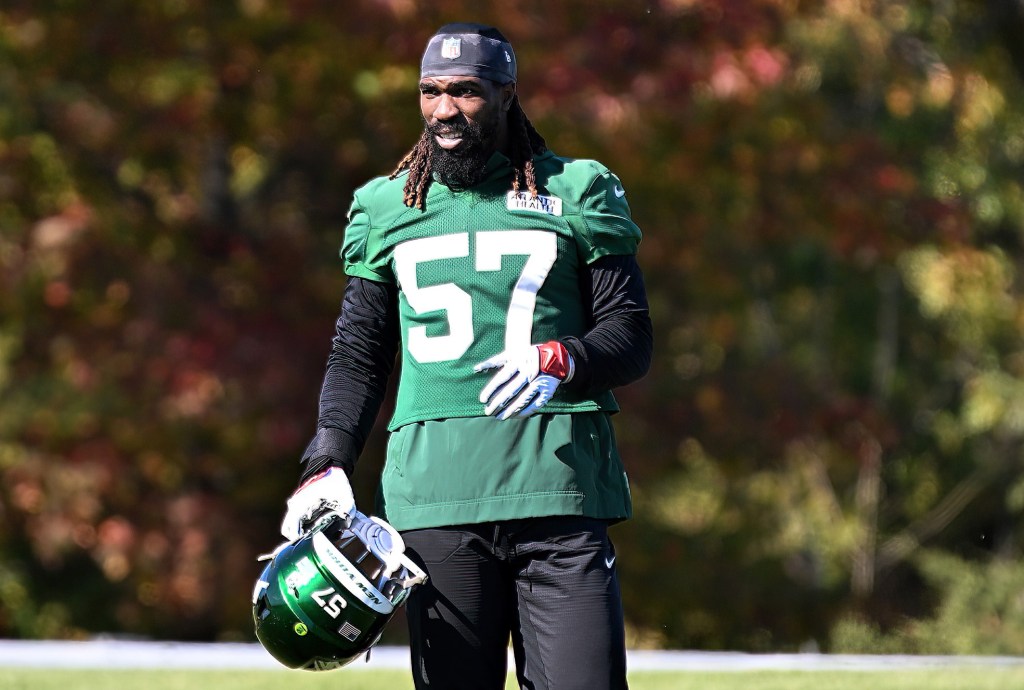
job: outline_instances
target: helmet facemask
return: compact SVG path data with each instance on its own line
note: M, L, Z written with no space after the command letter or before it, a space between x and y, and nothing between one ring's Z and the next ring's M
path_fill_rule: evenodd
M404 540L392 526L379 518L357 512L343 520L327 519L319 532L325 539L318 540L316 546L327 551L328 557L333 549L358 571L373 588L372 594L389 603L394 609L402 604L413 586L426 580L426 574L404 554ZM332 559L328 562L338 563Z

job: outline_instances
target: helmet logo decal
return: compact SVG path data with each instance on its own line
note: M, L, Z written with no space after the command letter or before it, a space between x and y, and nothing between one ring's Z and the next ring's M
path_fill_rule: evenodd
M305 624L301 622L296 622L293 628L296 634L300 636L306 636L308 633L308 628Z
M298 561L295 568L286 578L285 583L288 589L292 590L298 599L298 589L307 584L317 575L317 570L308 556Z

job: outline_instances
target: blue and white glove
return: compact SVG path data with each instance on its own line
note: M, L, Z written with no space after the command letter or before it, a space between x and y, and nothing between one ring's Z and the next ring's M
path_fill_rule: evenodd
M321 519L333 513L346 517L353 515L355 511L354 497L348 478L343 469L336 467L329 467L312 477L300 486L287 501L287 510L281 525L281 533L288 542L296 540L317 524Z
M485 414L504 420L514 417L529 417L549 402L560 384L571 380L575 366L572 358L563 344L557 341L550 341L539 345L532 345L523 349L503 352L478 364L473 370L478 373L495 369L499 369L482 390L478 400L485 405Z

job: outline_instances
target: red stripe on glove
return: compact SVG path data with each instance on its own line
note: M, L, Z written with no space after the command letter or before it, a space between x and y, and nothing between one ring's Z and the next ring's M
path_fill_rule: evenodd
M540 372L557 378L562 382L568 377L570 370L570 356L564 345L558 341L551 341L537 346L539 351L540 359Z

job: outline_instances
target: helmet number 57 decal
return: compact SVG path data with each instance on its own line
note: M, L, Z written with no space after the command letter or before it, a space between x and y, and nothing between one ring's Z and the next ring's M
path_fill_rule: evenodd
M314 600L327 614L333 618L337 618L340 614L342 609L346 607L347 603L341 595L332 588L326 588L326 589L314 591L311 595Z

